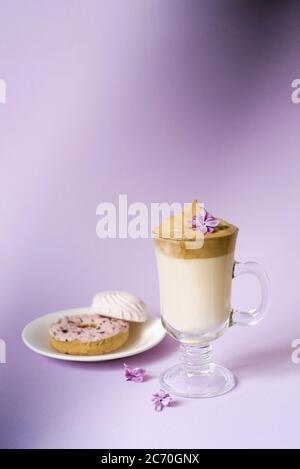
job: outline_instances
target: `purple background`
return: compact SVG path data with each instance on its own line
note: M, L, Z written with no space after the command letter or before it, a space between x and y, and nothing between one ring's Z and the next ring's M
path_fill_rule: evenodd
M1 302L0 335L7 343L7 364L0 366L1 447L155 447L299 447L300 398L300 367L291 362L291 341L300 336L299 305L299 149L300 106L291 103L291 81L300 76L299 43L300 2L157 0L52 0L0 0L0 75L7 83L7 105L0 105L0 159L1 217L0 270ZM272 284L272 307L267 319L255 328L234 328L215 344L216 359L234 372L239 382L234 392L212 400L179 400L177 406L157 415L150 404L151 393L158 389L158 373L176 361L177 346L169 337L157 348L128 360L129 365L146 366L151 378L141 385L123 381L122 361L93 364L62 363L35 355L22 344L19 334L26 323L41 314L65 308L89 304L94 293L106 289L129 289L144 299L154 314L159 314L158 284L152 243L148 240L101 240L96 237L96 206L102 201L116 202L120 193L127 193L130 202L190 201L194 196L205 202L214 214L223 216L239 226L238 260L257 260L268 270ZM256 283L250 278L235 280L233 304L248 307L257 300Z

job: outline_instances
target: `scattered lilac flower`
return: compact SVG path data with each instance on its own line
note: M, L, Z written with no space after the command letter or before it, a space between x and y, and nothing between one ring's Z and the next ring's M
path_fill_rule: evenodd
M154 407L157 412L161 412L165 407L169 407L173 401L172 397L165 391L161 389L160 388L159 392L152 394L152 398L151 400L154 405Z
M203 208L198 215L193 216L191 221L192 229L198 231L202 232L204 234L213 232L215 228L219 223L219 220L212 215Z
M145 373L146 373L145 369L141 368L131 368L127 366L128 365L124 363L124 369L125 377L127 381L133 381L139 383L143 382L144 381Z

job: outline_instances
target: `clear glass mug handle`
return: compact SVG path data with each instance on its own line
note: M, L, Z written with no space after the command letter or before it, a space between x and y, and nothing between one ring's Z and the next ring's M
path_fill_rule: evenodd
M231 314L231 318L230 325L234 325L251 326L255 325L260 322L267 312L269 308L270 300L270 286L269 279L265 271L262 266L257 263L253 262L244 262L246 263L235 262L233 270L233 278L246 274L251 274L255 276L258 280L260 284L261 290L261 300L259 305L255 308L248 311L244 311L232 310Z

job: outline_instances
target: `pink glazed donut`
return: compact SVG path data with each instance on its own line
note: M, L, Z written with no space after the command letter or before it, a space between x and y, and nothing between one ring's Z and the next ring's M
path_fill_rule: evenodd
M119 348L127 341L129 334L129 323L124 320L102 316L99 314L84 314L80 315L67 316L61 319L50 326L49 332L51 345L58 351L65 354L78 355L98 355L110 352Z

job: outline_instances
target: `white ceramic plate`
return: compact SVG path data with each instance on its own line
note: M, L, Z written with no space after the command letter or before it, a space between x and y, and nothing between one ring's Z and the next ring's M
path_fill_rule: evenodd
M129 337L128 341L120 348L113 352L101 355L86 356L68 355L61 353L52 348L49 342L49 336L48 331L49 327L52 323L66 315L81 314L91 314L91 309L87 307L64 310L48 314L40 317L27 324L22 333L22 338L24 342L30 349L39 354L49 357L62 360L89 362L104 361L122 358L134 355L150 349L160 343L165 336L165 331L162 326L159 318L151 315L145 323L131 323Z

